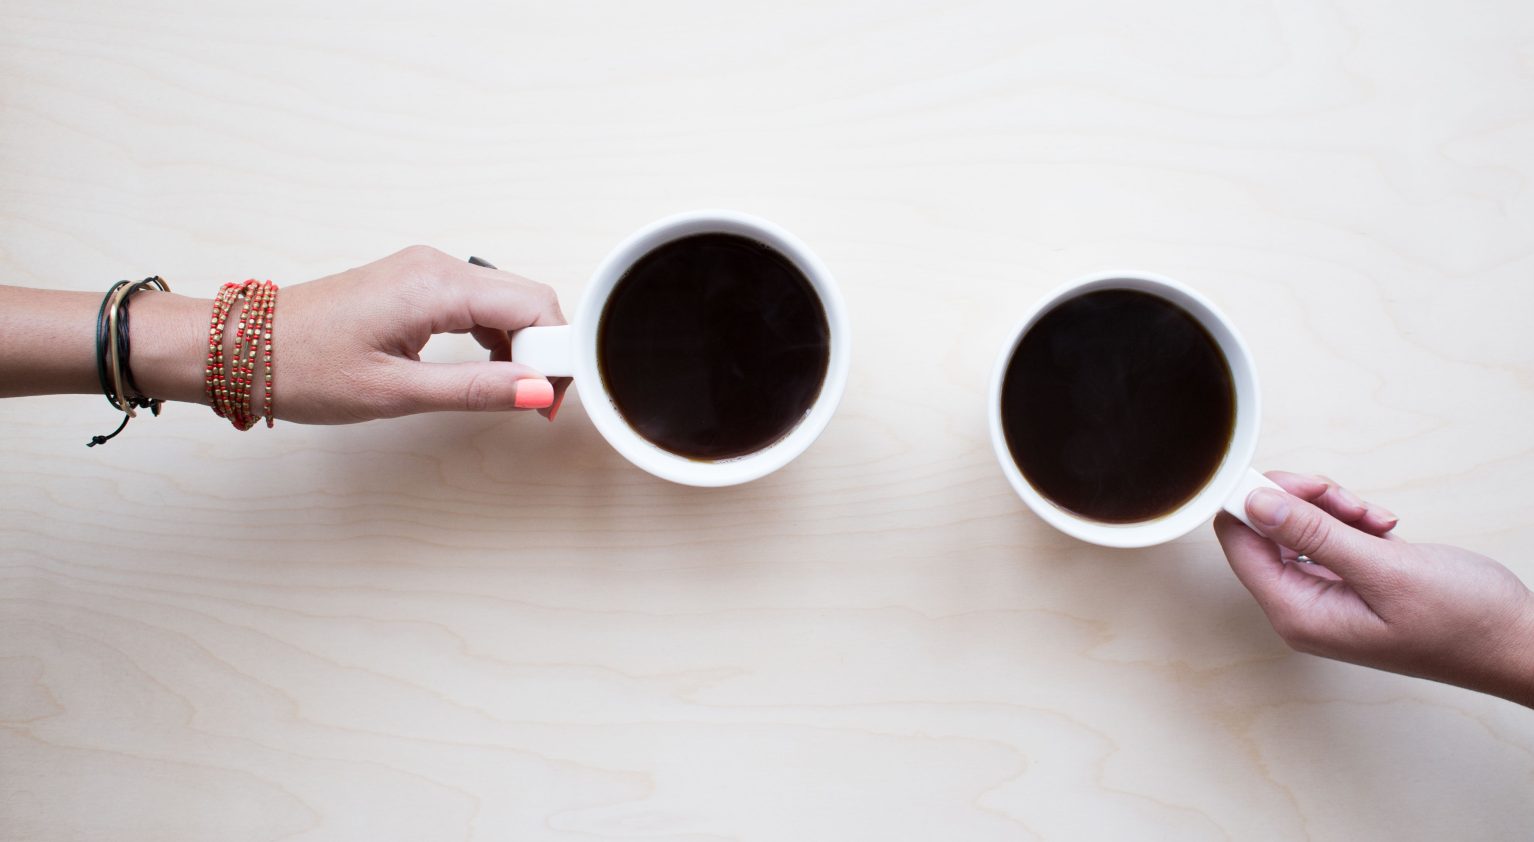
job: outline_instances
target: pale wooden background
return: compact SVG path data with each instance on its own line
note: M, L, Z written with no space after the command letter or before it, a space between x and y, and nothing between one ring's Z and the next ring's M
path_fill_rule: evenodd
M711 491L673 487L630 468L595 434L575 401L552 427L535 416L438 415L356 427L233 431L203 408L177 406L102 449L81 446L116 420L99 396L14 400L0 406L0 838L32 840L474 840L1527 839L1534 825L1534 712L1466 692L1288 653L1228 570L1208 530L1148 552L1106 552L1058 536L1023 509L994 465L984 428L984 384L1002 337L1023 308L1064 279L1115 265L1160 271L1201 287L1242 326L1264 375L1266 410L1259 466L1328 472L1401 513L1406 536L1468 544L1534 579L1534 343L1534 6L1524 2L733 3L81 3L2 0L0 19L0 277L7 283L98 290L115 278L159 273L192 293L252 275L296 284L422 241L554 283L572 309L589 271L631 229L675 210L718 205L768 216L811 243L842 283L857 331L853 375L841 412L818 444L788 469L748 487ZM440 359L471 353L443 341Z

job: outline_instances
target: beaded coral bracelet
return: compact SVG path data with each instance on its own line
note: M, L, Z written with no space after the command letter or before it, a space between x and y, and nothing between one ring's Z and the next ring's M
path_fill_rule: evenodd
M248 430L265 417L268 428L274 424L272 330L278 286L270 281L226 282L213 302L209 331L209 345L205 371L205 395L211 408L220 417L227 418L237 430ZM243 298L243 303L235 319L234 343L226 355L226 331L234 308ZM256 411L254 399L257 382L262 384L263 399L260 412Z

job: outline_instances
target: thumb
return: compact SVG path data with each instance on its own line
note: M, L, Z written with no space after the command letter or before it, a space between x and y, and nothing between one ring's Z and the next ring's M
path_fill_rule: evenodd
M1366 585L1381 578L1392 556L1387 542L1343 523L1312 504L1285 492L1268 488L1258 488L1247 497L1246 510L1255 529L1271 541L1305 555L1353 583Z
M439 411L498 411L547 408L553 402L554 392L551 382L530 367L515 362L489 361L442 363L402 361L397 383L400 387L399 414Z

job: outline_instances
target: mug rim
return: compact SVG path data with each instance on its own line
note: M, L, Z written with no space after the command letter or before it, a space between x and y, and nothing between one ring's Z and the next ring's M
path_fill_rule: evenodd
M1257 374L1250 350L1230 319L1205 297L1187 285L1163 275L1136 270L1095 272L1062 284L1035 303L1012 328L993 367L988 395L988 419L993 449L1005 476L1023 502L1049 525L1080 540L1108 547L1134 548L1166 543L1188 534L1221 510L1223 504L1238 488L1254 459L1261 418L1261 399ZM1002 426L1001 395L1007 371L1024 336L1042 316L1063 303L1081 295L1107 289L1132 289L1157 295L1191 314L1211 334L1230 368L1236 403L1230 444L1214 474L1193 497L1171 511L1148 520L1125 523L1097 521L1074 513L1049 500L1027 480L1012 455Z
M590 278L574 322L572 358L576 387L582 394L583 407L600 433L628 461L657 477L681 484L704 487L718 487L750 482L780 469L807 450L828 425L841 400L850 367L851 338L842 296L828 269L797 237L768 220L740 212L720 209L698 209L669 215L637 229L610 251ZM644 438L624 420L612 401L598 366L596 348L600 324L609 295L629 268L645 255L664 244L704 232L733 234L761 242L789 260L811 285L825 313L830 339L826 373L818 394L805 415L788 433L763 449L727 460L713 461L694 459L667 451Z

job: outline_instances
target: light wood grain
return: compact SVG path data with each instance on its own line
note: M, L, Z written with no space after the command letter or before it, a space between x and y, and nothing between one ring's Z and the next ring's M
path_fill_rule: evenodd
M575 401L552 426L533 416L436 415L361 426L233 432L204 409L177 406L102 449L81 446L116 421L100 397L37 398L0 404L0 838L23 840L472 840L1517 839L1534 827L1534 715L1508 702L1289 653L1229 572L1208 530L1146 552L1096 550L1053 533L1017 502L992 460L984 427L984 383L1000 341L1023 309L1062 280L1115 265L1160 271L1203 289L1241 326L1259 362L1266 403L1259 466L1328 472L1401 514L1406 536L1461 543L1497 557L1534 581L1534 343L1534 7L1526 3L1257 2L633 4L81 3L8 0L0 7L0 280L76 290L155 272L203 296L227 279L311 280L421 240L553 283L571 307L605 251L638 225L687 207L727 206L771 218L809 242L841 281L856 329L854 371L841 412L807 455L767 480L722 491L674 487L639 473L603 444ZM473 353L445 340L429 349L440 359Z

